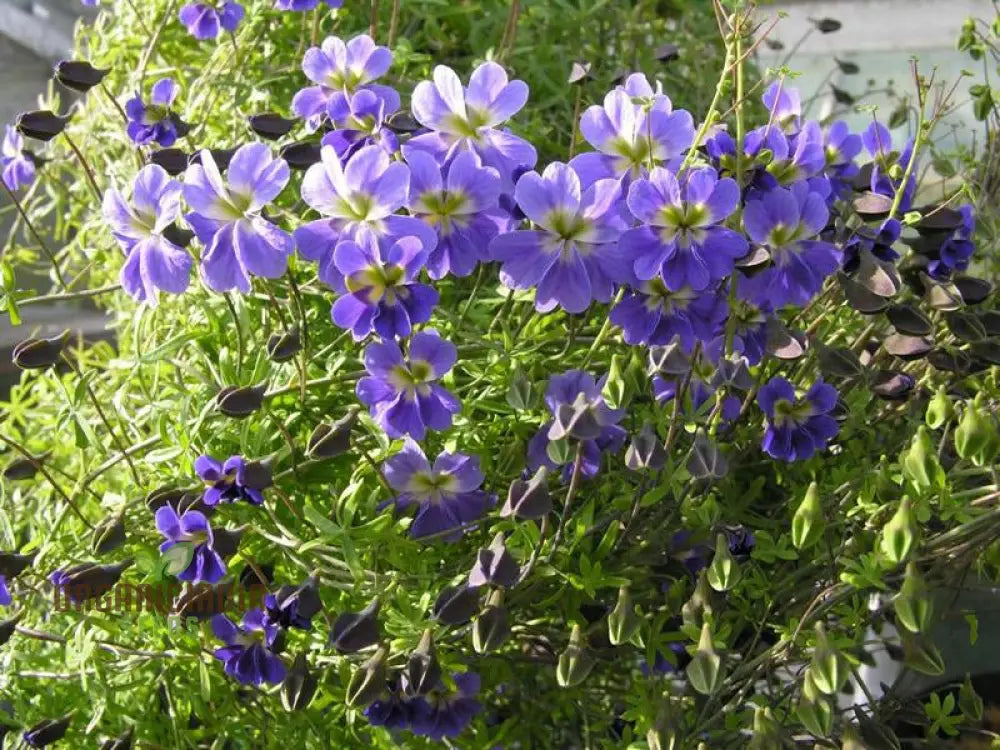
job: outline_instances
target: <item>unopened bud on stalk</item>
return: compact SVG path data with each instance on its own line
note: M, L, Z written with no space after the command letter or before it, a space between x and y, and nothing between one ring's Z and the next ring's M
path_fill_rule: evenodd
M722 681L721 658L714 649L710 624L706 621L702 626L698 647L686 669L686 673L693 689L704 695L711 695L715 693Z
M809 486L802 501L793 516L791 532L793 545L800 550L807 549L817 542L822 535L824 527L824 517L817 484L814 480Z
M912 633L926 633L930 626L933 614L933 601L923 580L920 576L916 566L913 562L908 562L902 586L893 601L896 623Z
M614 645L620 645L627 642L632 638L639 628L641 621L635 610L635 606L627 585L623 585L619 590L616 606L608 616L609 640Z
M914 546L918 531L912 511L910 498L904 497L901 502L896 513L883 529L881 541L881 548L887 559L894 564L898 565L906 560Z
M595 658L589 648L579 624L574 624L571 633L569 643L564 651L559 655L556 674L558 684L562 687L573 687L583 682L592 670L596 662Z

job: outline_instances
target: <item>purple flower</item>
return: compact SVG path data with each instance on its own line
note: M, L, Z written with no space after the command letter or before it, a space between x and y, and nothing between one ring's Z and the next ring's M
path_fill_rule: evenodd
M826 133L825 148L825 174L831 184L831 198L844 198L849 194L853 186L853 178L859 174L860 169L854 160L862 148L862 140L860 136L851 132L847 124L842 121L837 121L830 126Z
M435 382L454 367L457 356L456 348L449 342L440 338L435 330L429 329L416 334L411 338L408 355L405 359L398 345L391 341L376 342L368 345L364 352L365 367L369 375L360 379L356 389L359 399L369 407L372 416L390 437L396 438L409 435L418 440L424 439L427 429L444 430L451 425L453 414L460 412L460 403L453 395Z
M626 83L606 95L603 106L590 106L580 120L580 131L584 138L597 151L578 155L569 163L579 175L585 187L600 179L612 178L621 179L626 187L631 179L646 175L651 167L668 165L672 168L679 166L681 158L693 142L695 131L692 116L685 110L673 111L670 99L661 93L654 94L644 76L635 73Z
M480 690L481 682L479 675L471 672L453 674L452 677L456 690L452 692L446 690L443 685L424 698L429 710L412 712L409 723L410 731L419 736L424 736L436 741L458 736L483 709L476 697Z
M373 82L388 71L392 64L393 58L391 51L385 47L377 46L369 35L359 35L345 43L337 37L327 37L320 47L312 47L305 52L301 69L315 85L300 90L292 99L292 110L298 116L306 120L307 127L315 129L327 115L331 98L337 93L353 94L360 90L369 90L382 101L386 116L400 107L399 95L393 88Z
M422 716L430 711L430 707L424 699L419 697L410 699L406 697L398 690L398 686L393 685L384 695L367 706L364 710L364 714L372 726L384 727L390 730L407 729L415 716Z
M0 606L8 606L12 603L13 599L8 587L6 576L0 575Z
M521 80L509 81L505 70L495 62L486 62L477 67L470 78L468 87L464 87L456 73L446 66L436 66L433 72L433 81L422 81L414 89L411 106L414 118L431 132L414 136L404 148L405 155L411 150L426 151L441 162L448 161L461 151L470 150L478 153L484 165L495 168L504 182L505 191L513 184L515 171L519 168L531 169L537 161L536 151L530 143L498 127L521 110L528 98L528 86Z
M222 579L226 572L226 566L221 556L213 549L214 537L211 527L203 513L195 510L188 510L179 516L174 508L168 504L157 509L155 516L156 527L167 540L160 545L161 553L181 543L192 547L192 556L188 567L176 576L180 580L195 583L203 582L213 584Z
M178 136L176 123L170 108L179 93L179 86L171 78L162 78L152 86L149 103L144 103L140 93L126 103L125 109L128 119L127 132L132 141L139 145L145 145L154 142L163 147L172 147Z
M581 449L581 474L586 477L594 477L599 470L602 451L617 452L624 443L627 432L617 424L625 414L623 410L609 408L602 395L604 380L596 381L592 375L581 370L571 370L550 378L546 391L545 402L554 419L544 424L528 444L527 466L533 471L543 465L553 470L557 466L547 452L550 441L572 437L579 441ZM563 477L568 480L573 470L571 461L563 465Z
M224 662L226 673L246 685L277 684L284 680L286 669L280 658L272 649L280 633L279 626L267 622L262 611L256 608L245 613L240 628L224 615L216 615L212 620L212 628L216 637L227 645L214 651L215 657Z
M875 120L862 134L861 138L865 148L873 158L873 166L870 181L870 189L874 192L894 199L901 186L898 181L892 179L889 175L890 170L895 164L905 171L912 156L913 140L908 140L901 153L897 153L892 150L892 138L890 130ZM899 210L903 212L910 210L916 191L916 163L906 185L902 187L903 194L900 200Z
M247 469L247 462L243 457L236 455L229 457L223 464L208 455L201 455L196 459L194 467L196 472L206 485L203 495L203 502L210 507L223 503L233 503L243 499L253 505L262 505L264 501L262 491L263 487L258 486Z
M126 257L120 276L121 283L126 292L138 301L157 306L158 289L172 293L183 293L189 285L192 259L188 253L165 238L162 233L179 217L180 210L181 184L170 178L164 169L157 165L147 165L140 170L133 183L132 202L128 203L116 188L106 189L103 202L103 214Z
M278 10L291 11L307 11L318 7L321 1L325 3L331 9L341 8L343 4L343 0L276 0L275 7Z
M754 242L768 248L773 264L748 280L747 289L750 298L760 303L766 303L775 309L788 305L805 305L819 292L825 279L841 266L841 251L832 244L815 239L826 225L829 215L824 196L810 191L808 183L798 182L787 188L775 187L769 191L753 191L746 202L743 218L747 233Z
M386 114L384 101L372 91L363 88L352 95L344 92L335 92L330 97L327 108L328 117L336 129L324 135L320 144L333 147L342 163L346 163L355 152L368 145L378 146L390 155L399 151L399 143L397 137L385 124Z
M566 164L555 162L546 167L542 175L534 171L525 173L517 182L515 196L518 206L538 229L509 232L498 236L489 244L492 258L503 262L500 277L505 285L520 289L536 287L536 310L547 312L559 306L571 313L584 312L593 300L605 302L611 299L615 282L625 282L632 277L617 240L628 226L617 180L599 180L583 191L576 171Z
M2 178L5 184L11 191L15 191L31 183L35 176L35 165L32 159L23 151L23 136L13 127L7 124L0 154L0 165L2 165Z
M763 450L774 458L786 461L806 460L816 452L825 449L829 440L838 434L839 426L835 419L829 415L836 405L838 395L836 389L818 379L802 399L797 398L794 386L782 377L774 377L760 388L757 398L758 404L768 417L768 425L761 444Z
M829 183L821 176L826 163L824 136L818 122L808 121L795 133L788 135L775 125L767 125L749 132L745 140L745 153L752 158L758 158L764 150L769 151L771 155L766 166L757 170L751 184L759 189L769 189L776 186L788 186L798 181L810 179L812 189L825 195L830 192Z
M359 341L373 331L383 338L409 337L413 324L428 322L439 297L435 289L416 280L427 259L427 253L419 237L410 236L391 241L378 238L370 232L361 232L356 240L342 240L335 248L332 268L327 268L329 280L340 295L332 306L331 315L335 325L352 332L354 340Z
M397 510L404 510L414 505L418 506L416 515L409 529L410 536L417 539L440 535L449 542L462 537L464 527L481 519L495 499L480 488L484 480L478 457L459 453L440 453L432 466L419 446L408 437L401 451L386 460L383 467L384 475L390 486L400 494L380 506L394 505Z
M298 252L305 258L319 262L319 279L334 287L339 276L334 259L334 251L339 241L357 238L360 233L367 232L380 237L394 238L413 236L421 238L425 251L430 252L436 244L436 236L433 229L417 218L394 214L405 204L410 183L410 169L402 162L392 161L387 153L378 146L369 146L359 149L344 166L331 146L321 149L322 160L308 169L303 179L301 193L303 200L326 218L309 222L294 231Z
M217 292L236 288L243 293L250 292L250 274L268 278L277 278L285 272L294 244L291 236L261 215L261 209L278 195L289 180L289 167L283 159L273 157L269 148L265 144L253 143L239 147L232 157L224 180L209 150L204 148L200 153L201 163L189 166L186 172L183 191L186 202L193 210L184 216L206 248L201 261L201 270L208 286Z
M976 224L973 207L969 204L960 206L959 211L962 217L962 224L940 247L938 259L931 261L928 268L934 278L945 279L949 277L953 271L965 271L968 267L975 250L973 239Z
M728 311L733 327L733 354L745 357L749 365L755 365L761 362L766 352L767 340L767 320L771 311L766 305L757 306L747 301L745 297L748 293L748 280L738 276L739 282L737 286L739 295L735 306ZM715 338L704 347L704 352L709 359L716 362L725 357L726 351L726 330L721 330ZM720 290L721 295L726 290Z
M431 156L421 151L410 151L407 156L411 172L407 206L410 211L436 230L439 239L428 260L428 274L435 280L450 274L460 277L468 276L478 263L489 261L488 247L491 241L508 222L508 216L498 207L502 180L495 169L482 166L479 157L474 152L464 152L456 156L447 167L444 176L438 162Z
M685 395L686 400L690 402L681 404L686 410L689 404L691 413L699 411L715 394L717 389L712 382L713 373L698 367L699 362L694 364L694 372L690 377ZM652 379L652 389L653 395L657 402L661 404L669 403L676 397L678 389L684 380L684 376L670 377L664 377L656 374ZM740 414L742 403L738 397L730 395L724 398L721 403L721 416L724 421L730 422L736 419Z
M677 336L684 351L690 353L698 341L706 343L718 335L727 317L727 302L720 293L707 291L697 292L686 286L675 292L668 289L661 278L657 276L650 280L639 282L636 289L631 291L611 310L610 317L611 322L622 327L625 341L630 344L666 345Z
M316 579L309 578L299 586L283 585L277 592L265 596L264 622L286 628L295 628L305 630L311 629L312 619L323 607L319 596Z
M179 19L187 28L189 33L199 40L217 39L221 29L233 34L244 17L245 13L243 6L231 0L222 3L221 8L214 2L200 2L190 3L182 7L178 15Z
M859 226L844 243L843 268L845 272L852 273L857 270L860 264L862 254L866 252L870 253L878 259L887 263L893 263L901 256L892 248L899 239L901 231L901 223L896 218L888 218L877 229L864 225Z
M763 103L770 114L770 118L784 130L791 132L798 132L801 115L801 100L797 88L786 88L784 78L773 82L765 91L762 97Z
M620 253L632 262L637 279L648 280L660 275L668 290L679 291L686 286L701 291L730 274L736 260L748 252L748 243L743 235L719 225L736 209L740 199L740 191L734 180L726 178L720 179L712 168L695 169L687 173L682 185L670 171L660 167L653 169L648 179L637 179L628 191L628 208L644 225L624 233L619 243Z

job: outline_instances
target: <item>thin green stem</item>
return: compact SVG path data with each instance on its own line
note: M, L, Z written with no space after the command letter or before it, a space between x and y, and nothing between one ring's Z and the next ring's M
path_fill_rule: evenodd
M0 184L15 206L22 219L34 238L50 261L58 281L63 290L68 292L68 287L54 254L37 231L14 192L8 187L5 180L0 179Z
M102 201L102 192L98 185L94 174L90 166L85 157L65 130L62 135L84 170L90 187L98 201Z

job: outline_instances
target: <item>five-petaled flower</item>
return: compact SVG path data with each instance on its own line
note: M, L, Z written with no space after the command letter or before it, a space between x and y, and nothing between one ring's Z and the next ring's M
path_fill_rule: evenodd
M255 481L256 477L250 476L247 467L247 461L241 456L235 455L230 457L223 463L207 455L201 455L196 459L194 467L196 472L206 485L203 495L204 504L210 507L222 503L233 503L243 499L253 505L261 505L264 501L261 482Z
M161 506L156 512L155 518L156 527L167 540L160 545L161 553L179 544L190 545L192 555L188 566L176 576L180 580L195 583L216 583L223 578L226 572L226 566L220 554L213 548L214 538L212 529L204 514L196 510L187 510L180 516L170 504Z
M158 79L152 87L148 104L138 94L126 103L125 111L128 118L127 132L132 141L139 145L154 143L166 148L172 146L178 137L177 119L170 109L179 92L179 86L172 78Z
M13 191L29 184L35 179L35 164L31 157L23 151L24 144L22 135L12 125L6 125L5 134L0 151L0 165L2 165L2 178L6 186Z
M241 628L224 615L216 615L212 620L212 628L216 637L227 644L215 650L214 656L225 664L225 673L246 685L278 684L284 680L286 669L281 659L272 649L280 635L279 625L267 621L262 610L254 608L244 614Z
M187 28L189 33L199 40L216 39L223 30L230 33L234 32L244 17L245 13L243 6L232 0L226 0L220 4L215 0L210 0L206 2L195 2L184 5L179 12L179 19Z
M838 395L836 389L820 380L816 381L802 399L798 398L794 386L781 376L773 378L761 387L757 397L758 404L768 418L768 425L761 444L762 449L774 458L790 462L808 459L815 453L825 449L829 441L839 433L839 424L829 413L836 407Z

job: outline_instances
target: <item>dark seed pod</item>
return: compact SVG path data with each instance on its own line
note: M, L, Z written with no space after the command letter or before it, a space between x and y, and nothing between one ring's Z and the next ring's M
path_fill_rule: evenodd
M853 204L854 209L862 218L867 220L882 219L887 217L892 205L892 199L877 193L871 192L864 192L854 199Z
M462 625L468 622L480 611L480 595L477 587L466 585L459 585L451 587L446 587L438 596L433 606L432 612L434 619L443 624L455 626Z
M960 293L957 287L950 283L936 281L926 274L921 273L920 277L925 289L924 299L933 310L951 311L960 309L964 304Z
M580 440L590 440L597 439L601 434L604 427L598 422L590 403L582 392L571 404L560 404L548 433L549 441L557 441L568 437Z
M473 648L477 653L482 654L497 650L507 641L510 636L509 612L503 604L503 591L495 590L491 595L487 605L475 622L473 628Z
M297 616L309 620L321 611L322 605L318 589L318 580L311 575L300 586L284 585L274 595L279 609L283 611L290 609L294 606L294 611ZM291 623L281 621L281 625L288 627Z
M975 305L981 303L989 297L993 290L993 285L986 280L967 276L954 279L954 283L966 305Z
M842 25L841 22L835 19L827 17L828 18L814 19L813 22L815 26L821 33L826 34L833 33L841 29Z
M919 233L925 235L936 233L942 233L946 236L950 235L957 229L962 227L964 219L961 212L946 206L923 206L917 209L924 216L913 226Z
M266 390L266 385L252 387L242 387L228 386L219 391L216 397L216 401L219 411L228 416L235 418L244 418L255 412L261 408Z
M441 676L441 669L437 658L432 631L428 629L424 631L418 646L411 654L407 662L404 673L406 680L406 693L409 697L424 695L437 687Z
M297 328L292 328L291 330L270 336L266 346L269 358L275 362L284 362L290 360L301 350L302 346L300 336Z
M933 339L926 337L897 334L889 335L884 344L884 348L888 353L905 361L909 361L925 357L934 347Z
M288 712L305 709L311 702L316 692L318 685L316 678L310 672L305 654L298 654L292 666L287 672L281 688L281 694L282 704Z
M772 317L767 319L766 328L766 351L781 360L796 360L803 356L806 350L806 342L803 334L791 331L777 318Z
M956 311L946 314L945 319L950 332L959 340L965 342L976 342L987 338L987 332L977 315L969 313Z
M641 471L645 469L659 470L665 465L666 455L662 442L650 423L646 421L638 433L634 435L626 452L625 459L626 466L633 471Z
M59 360L66 342L71 332L67 330L58 336L50 338L28 338L15 345L12 351L12 359L15 365L22 369L44 369L53 365Z
M64 571L57 571L49 577L52 582L72 603L77 603L103 596L117 583L123 573L132 563L131 558L116 564L102 565L92 562L74 566Z
M149 163L158 165L164 169L169 175L174 176L178 175L184 172L191 161L191 157L181 149L177 148L165 148L153 152L149 158Z
M353 411L333 424L321 424L315 428L308 441L307 454L311 459L323 459L332 458L344 454L351 448L351 434L357 418L357 412Z
M114 739L109 739L104 741L101 746L101 750L130 750L134 745L134 728L130 726L127 730Z
M256 460L246 461L244 466L243 485L251 489L263 490L273 486L273 479L270 459L258 459Z
M1000 365L1000 339L990 339L975 342L970 345L970 351L974 357L978 358L991 365Z
M691 368L691 360L678 343L676 342L660 347L651 347L649 351L649 374L660 374L678 376L685 376Z
M35 748L41 748L54 743L62 739L69 727L72 716L71 714L61 718L45 720L31 727L23 733L23 739L29 745Z
M752 271L763 270L763 268L771 259L771 254L765 247L757 245L752 247L747 254L736 261L735 265L743 271L745 275L753 275Z
M716 444L707 437L703 430L699 429L692 447L692 453L687 465L689 471L694 479L701 479L716 480L725 477L728 472L728 462Z
M901 401L906 399L915 387L916 383L915 379L907 373L887 370L881 370L876 373L871 386L873 392L882 399L893 401Z
M62 60L55 67L55 77L58 82L71 89L81 92L85 92L102 82L111 69L100 69L93 67L88 61L70 61Z
M860 71L860 67L855 63L851 61L834 58L835 62L842 73L846 75L857 75Z
M123 515L118 515L106 519L94 528L92 539L94 552L98 554L106 554L120 547L126 540L124 520Z
M839 274L839 280L847 302L852 308L864 314L876 314L886 309L888 305L887 299L874 293L844 274Z
M582 82L590 78L591 64L588 62L578 62L574 61L571 66L571 70L566 82L571 85Z
M13 578L19 575L32 564L35 556L34 554L23 555L11 552L0 553L0 575L7 579Z
M385 647L380 647L371 658L366 661L364 665L357 669L352 675L346 691L346 702L348 706L353 707L365 706L375 700L384 693L386 686L386 661L388 653Z
M377 618L379 611L380 603L377 597L362 612L341 614L334 623L330 636L329 642L334 648L342 653L353 653L374 645L380 640L380 628Z
M661 62L670 62L680 58L680 49L677 44L669 43L664 43L657 47L654 53L654 57Z
M171 610L182 619L193 618L203 621L225 612L233 592L233 584L227 583L214 585L204 584L191 584L187 583L179 595L172 604Z
M29 479L33 477L37 474L39 465L43 462L44 456L29 458L19 458L12 461L3 471L3 477L8 480L14 481L19 480Z
M281 148L279 153L282 159L284 159L291 169L304 170L321 160L321 146L317 143L306 141L302 141L286 145Z
M213 529L214 542L213 547L217 553L223 557L229 557L235 554L238 550L241 539L248 526L246 525L232 529L224 528Z
M1000 336L1000 311L994 311L992 310L979 313L979 319L987 333L989 337Z
M170 112L167 117L174 127L178 138L182 138L190 133L192 126L188 123L180 118L178 114L174 112ZM220 170L225 168L220 164L219 165ZM231 159L232 153L231 152L228 157ZM228 158L226 160L226 165L228 165Z
M844 347L829 347L817 342L814 346L816 347L818 364L824 377L831 378L835 377L844 378L852 378L864 376L864 369L859 358L851 349Z
M220 172L227 169L231 160L237 149L236 147L227 149L219 148L208 149ZM189 156L189 164L201 164L202 153L203 149L200 149Z
M833 84L829 84L829 87L836 103L843 105L850 106L856 104L856 97L846 90L838 87Z
M516 584L520 573L520 567L505 545L505 535L501 532L496 534L489 548L479 550L476 562L469 574L468 581L470 586L476 587L488 584L503 587L511 587Z
M5 645L10 639L15 631L16 626L20 619L19 615L4 621L0 621L0 646Z
M154 513L161 507L168 505L172 507L180 514L187 510L197 510L210 517L215 511L215 506L206 506L199 495L187 490L169 486L164 486L151 491L146 497L144 502L149 510Z
M544 518L552 509L552 503L547 484L547 468L542 465L528 481L516 480L511 483L506 501L500 511L501 517L514 517L525 520L534 520Z
M43 141L49 141L63 131L70 120L70 116L61 117L49 110L43 110L23 113L19 114L16 121L16 129L25 136Z
M966 372L972 364L970 356L965 352L958 350L946 348L938 348L928 354L927 359L930 364L936 369L947 372L960 373Z
M165 239L180 247L184 248L188 247L195 236L194 232L190 230L182 228L175 223L172 223L163 230L162 234Z
M893 326L899 333L914 336L929 336L933 330L933 324L927 316L915 306L908 304L897 304L889 307L886 311L886 315Z
M267 112L248 117L249 127L253 132L262 138L270 140L277 140L288 134L298 122L297 120L285 118L273 112Z
M274 565L270 564L258 564L255 566L246 565L242 570L239 580L240 585L245 589L249 589L253 587L268 587L273 583L274 577Z

